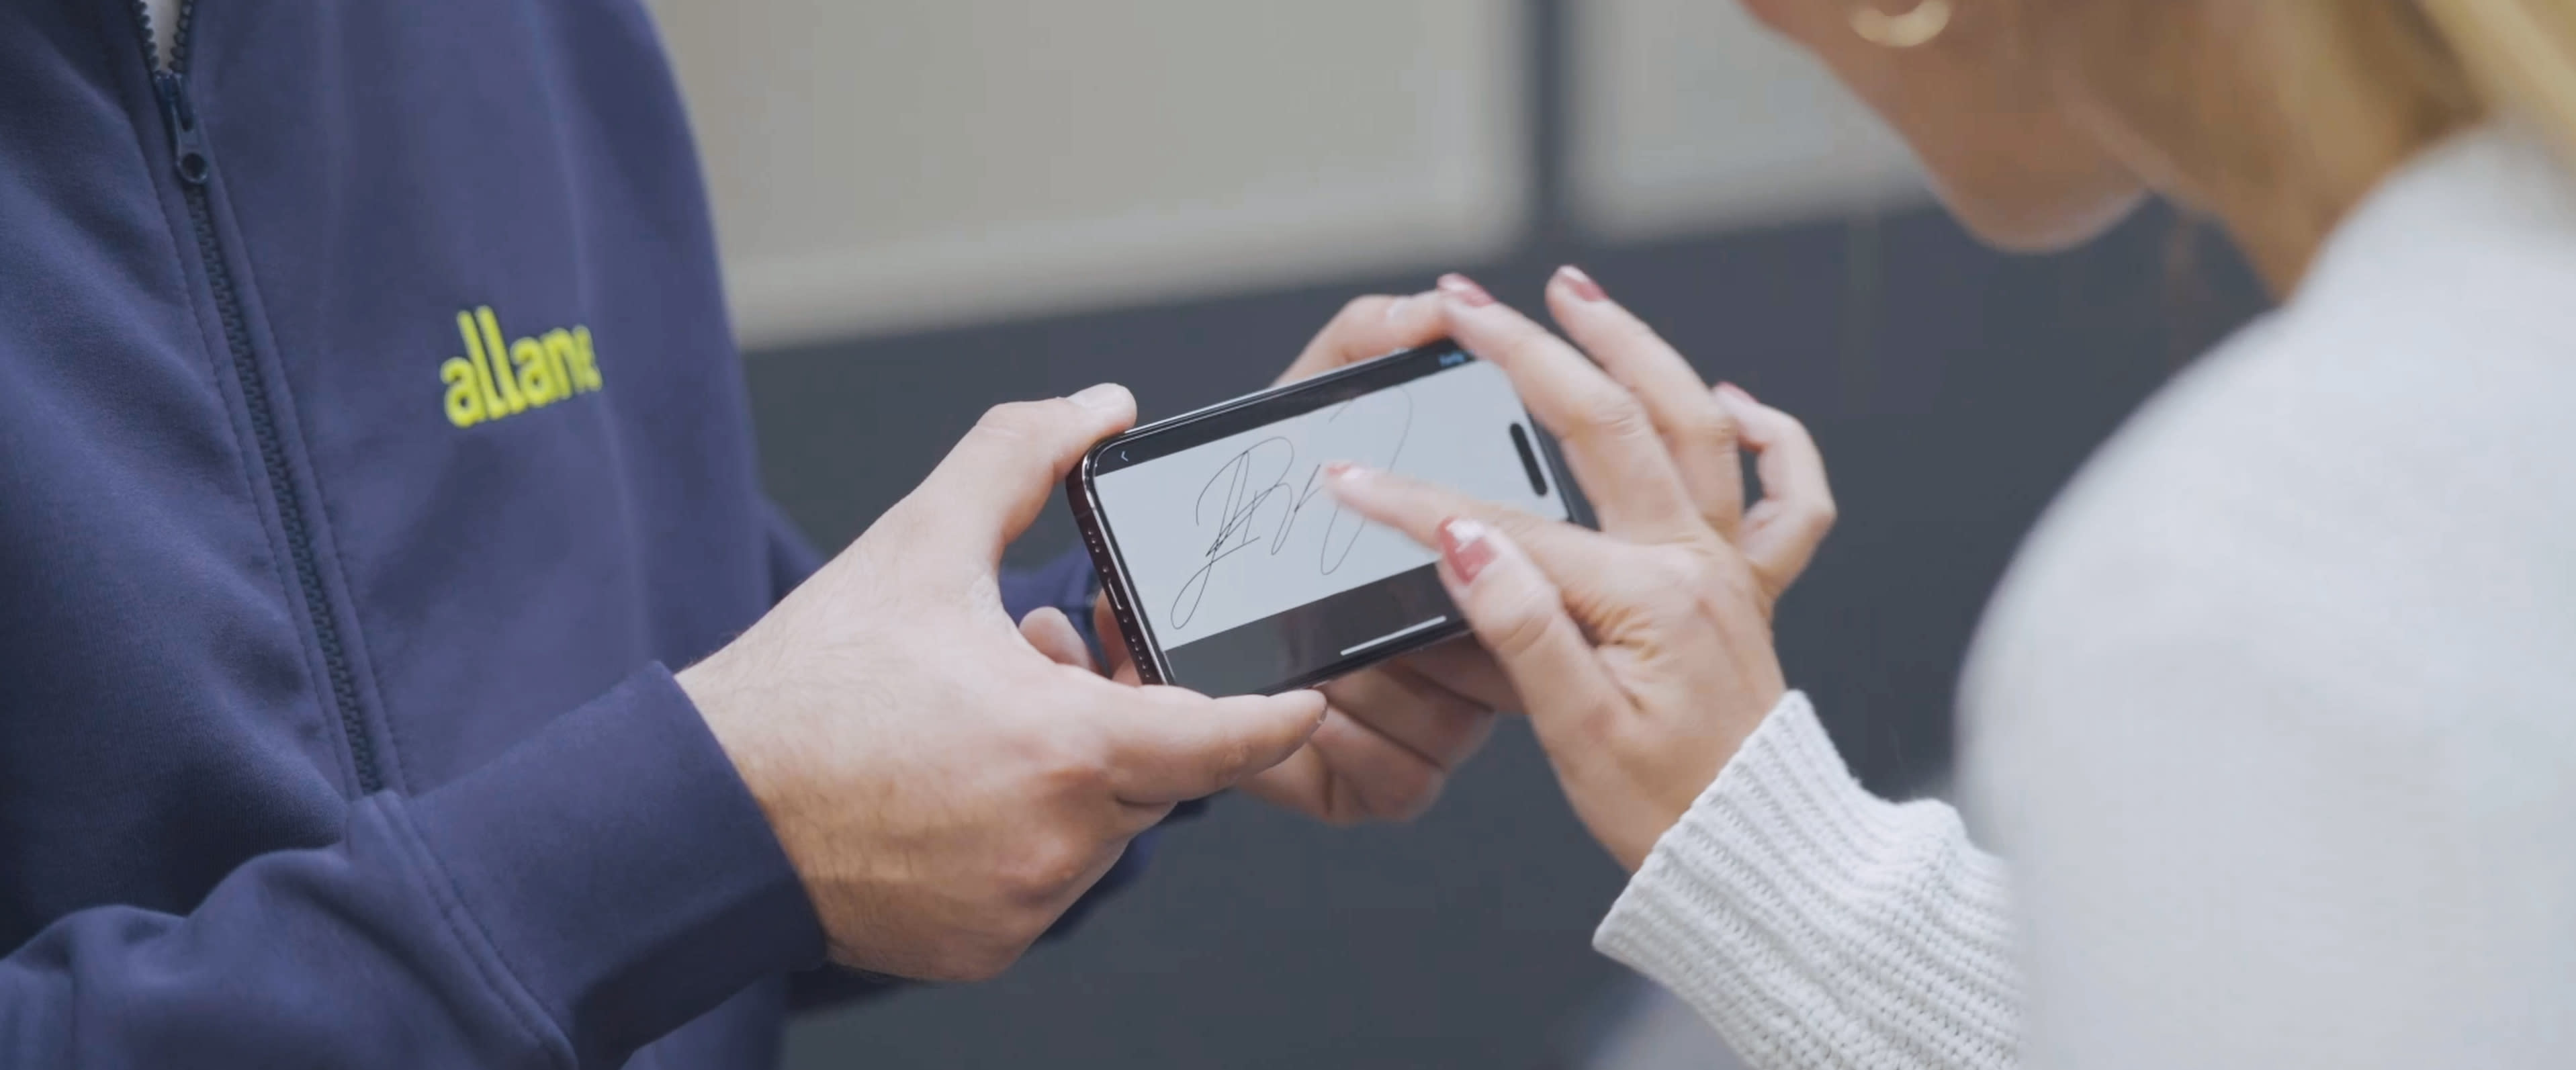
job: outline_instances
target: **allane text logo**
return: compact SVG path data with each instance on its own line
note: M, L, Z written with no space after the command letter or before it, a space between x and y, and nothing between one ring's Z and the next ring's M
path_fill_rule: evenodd
M603 388L588 327L556 328L537 336L520 338L505 345L496 315L489 305L456 314L457 327L466 351L464 356L448 358L440 368L440 378L447 388L443 407L448 421L459 429L512 416Z

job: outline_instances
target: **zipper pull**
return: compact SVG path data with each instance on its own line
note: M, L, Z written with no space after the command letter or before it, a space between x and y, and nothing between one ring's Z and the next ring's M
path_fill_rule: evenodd
M170 131L175 169L182 180L192 186L204 184L211 172L211 166L184 81L175 73L165 70L153 74L165 121Z

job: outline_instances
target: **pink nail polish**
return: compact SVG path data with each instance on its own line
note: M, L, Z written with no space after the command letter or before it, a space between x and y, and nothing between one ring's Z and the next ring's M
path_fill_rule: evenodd
M1486 290L1472 280L1461 274L1451 273L1442 276L1438 281L1438 290L1472 308L1481 308L1494 304L1495 300Z
M1599 302L1607 300L1607 294L1600 284L1580 268L1573 265L1564 265L1556 272L1574 296L1589 302Z
M1720 382L1716 389L1720 392L1728 395L1739 401L1747 403L1758 404L1751 394L1732 382Z
M1439 530L1442 552L1449 566L1462 583L1472 584L1483 570L1496 559L1496 551L1485 526L1474 519L1459 517L1442 522Z

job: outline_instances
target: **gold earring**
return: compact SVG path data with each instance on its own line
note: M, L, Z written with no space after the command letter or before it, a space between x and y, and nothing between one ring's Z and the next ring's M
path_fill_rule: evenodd
M1914 8L1901 14L1891 15L1867 3L1855 8L1850 15L1850 24L1855 33L1866 41L1888 48L1909 49L1930 43L1948 28L1953 12L1952 0L1920 0Z

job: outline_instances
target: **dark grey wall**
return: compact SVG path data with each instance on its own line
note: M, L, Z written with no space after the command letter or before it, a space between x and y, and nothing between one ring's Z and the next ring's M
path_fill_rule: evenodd
M2255 285L2212 238L2198 255L2177 255L2178 222L2152 211L2077 254L2014 260L1982 250L1933 211L1891 217L1466 266L1504 298L1529 308L1556 259L1576 258L1715 377L1730 379L1809 420L1829 462L1845 518L1807 578L1779 609L1778 642L1795 685L1809 690L1855 769L1876 789L1899 794L1936 782L1947 770L1954 677L1983 601L2023 532L2083 458L2171 369L2259 307ZM1575 1041L1617 969L1588 950L1588 933L1621 884L1618 872L1572 822L1525 730L1506 729L1430 817L1410 827L1334 832L1234 799L1172 834L1154 873L1068 940L1041 950L1005 979L979 987L920 992L808 1022L791 1040L791 1067L1301 1067L1542 1066ZM1116 380L1132 387L1148 420L1260 387L1348 295L1426 287L1432 267L1408 277L755 355L749 368L770 490L823 545L841 545L907 490L988 404ZM1014 551L1025 561L1070 545L1070 521L1058 507Z

